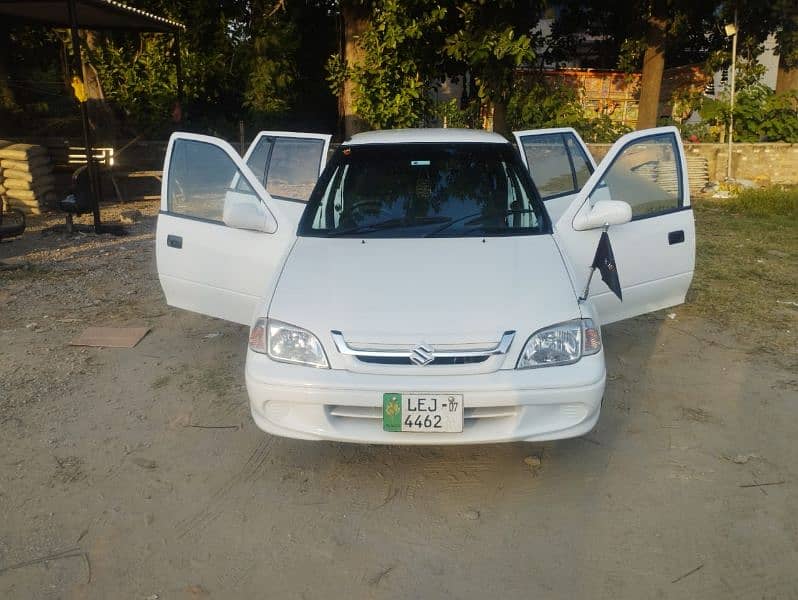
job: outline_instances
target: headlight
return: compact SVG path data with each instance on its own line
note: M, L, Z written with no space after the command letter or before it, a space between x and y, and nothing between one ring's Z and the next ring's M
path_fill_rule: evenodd
M295 364L301 364L321 368L329 368L329 364L321 344L316 336L301 328L272 319L259 318L250 331L249 346L252 351L266 354L274 360Z
M583 356L597 353L601 348L600 332L591 319L578 319L549 327L533 334L527 341L517 363L516 368L521 369L570 364L576 362Z

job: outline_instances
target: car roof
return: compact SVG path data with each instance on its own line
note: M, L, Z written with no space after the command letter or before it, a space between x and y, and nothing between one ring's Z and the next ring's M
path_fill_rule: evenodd
M378 130L355 134L342 144L346 145L379 144L418 143L486 143L507 144L508 140L499 134L482 130L446 128L417 128L411 129Z

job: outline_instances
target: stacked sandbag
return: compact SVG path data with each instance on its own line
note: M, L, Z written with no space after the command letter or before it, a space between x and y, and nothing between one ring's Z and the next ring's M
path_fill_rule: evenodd
M30 215L40 214L41 209L54 204L56 199L55 188L55 179L50 159L45 148L41 146L28 144L17 143L7 145L0 148L0 175L3 179L4 193L9 207L17 208Z
M6 190L3 184L4 180L2 167L0 167L0 202L3 202L5 199L5 192ZM0 149L10 146L12 142L5 140L0 140Z

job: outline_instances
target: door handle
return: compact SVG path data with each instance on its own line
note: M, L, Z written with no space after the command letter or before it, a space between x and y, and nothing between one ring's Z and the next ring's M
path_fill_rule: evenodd
M668 233L668 241L670 245L682 243L685 241L685 235L683 230L678 230L676 231L672 231Z
M167 235L167 246L172 248L181 249L182 247L182 241L183 241L181 236L171 235Z

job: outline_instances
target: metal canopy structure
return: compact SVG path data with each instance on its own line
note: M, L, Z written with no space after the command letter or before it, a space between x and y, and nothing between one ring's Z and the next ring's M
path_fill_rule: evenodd
M75 5L77 21L81 29L104 30L134 30L148 32L160 32L169 33L185 27L180 23L112 0L76 0ZM64 0L0 0L0 14L11 19L18 19L24 22L35 22L65 27L70 25L69 3Z
M23 24L42 24L70 30L72 46L72 75L83 86L83 72L79 30L122 30L173 34L175 38L175 65L177 73L177 100L182 102L182 71L180 61L179 33L186 28L183 24L112 0L0 0L0 15L12 22ZM100 182L95 161L87 107L85 100L79 102L89 178L91 200L95 231L99 234L102 230L99 207Z

